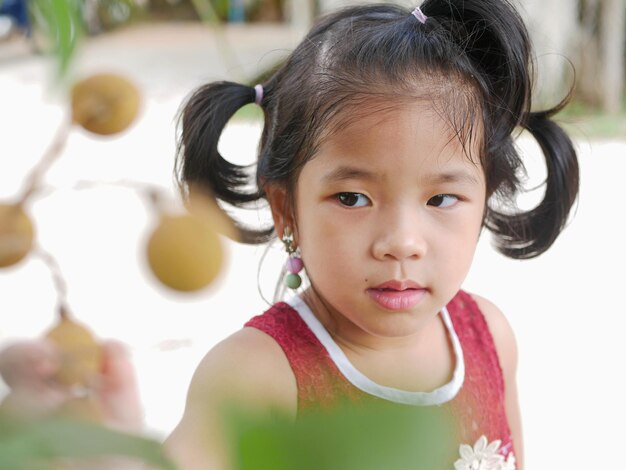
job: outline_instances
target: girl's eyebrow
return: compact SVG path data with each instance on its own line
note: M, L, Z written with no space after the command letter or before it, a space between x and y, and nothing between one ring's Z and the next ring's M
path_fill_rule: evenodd
M351 179L372 180L380 179L380 175L360 168L348 166L340 166L325 174L322 178L322 183L329 183Z
M360 168L348 166L340 166L325 174L322 178L322 183L330 183L354 179L373 181L381 178L380 174ZM462 170L451 170L438 173L427 174L423 179L424 183L431 184L458 183L456 182L467 183L474 185L480 185L479 179L468 171Z
M459 182L480 185L479 179L474 175L467 171L463 170L454 170L450 171L446 171L439 173L435 173L424 176L424 181L432 184L453 183Z

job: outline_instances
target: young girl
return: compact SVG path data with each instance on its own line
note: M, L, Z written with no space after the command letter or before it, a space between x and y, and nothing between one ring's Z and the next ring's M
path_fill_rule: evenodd
M538 256L551 246L565 224L578 192L578 164L570 139L551 119L566 103L544 112L531 112L530 42L520 17L506 0L428 0L413 10L386 4L347 8L322 18L279 69L256 87L227 82L210 83L194 93L183 110L179 168L184 194L193 184L208 187L222 204L246 208L267 200L273 217L273 226L256 228L239 224L245 243L264 243L276 236L284 243L288 274L284 280L294 293L285 303L280 301L213 348L201 362L192 381L183 418L166 442L168 452L182 469L230 469L220 411L231 402L267 414L279 411L295 419L308 409L332 407L346 401L394 403L404 407L436 407L454 418L455 450L441 464L441 468L521 469L523 447L515 381L516 349L513 333L501 312L486 299L462 290L482 228L492 231L499 251L517 260ZM223 159L217 149L221 132L231 116L249 102L263 107L265 122L255 167L239 167ZM521 211L514 206L524 168L513 139L519 127L528 130L542 146L547 169L544 198L533 210Z
M532 113L530 43L522 20L506 0L427 0L413 11L387 4L346 8L322 19L276 72L254 87L228 82L211 83L196 91L183 109L179 167L183 190L192 184L208 186L222 204L246 208L263 199L269 203L275 225L258 229L240 226L246 243L263 243L278 235L286 247L288 287L298 288L304 271L309 281L288 301L278 303L211 350L198 367L190 388L184 417L167 442L171 453L186 468L222 468L225 464L218 414L221 402L233 400L261 410L280 410L295 418L310 407L331 407L343 400L378 400L413 407L442 407L455 417L458 451L441 468L504 468L522 468L522 437L515 382L516 350L513 334L501 311L487 300L461 290L483 226L493 233L500 252L518 260L538 256L550 247L565 224L578 192L578 164L570 139L550 118L566 104L547 111ZM265 122L255 168L240 167L225 160L217 150L220 134L232 114L251 102L263 107ZM543 149L548 173L543 200L529 212L514 208L523 166L512 136L519 127L529 130Z

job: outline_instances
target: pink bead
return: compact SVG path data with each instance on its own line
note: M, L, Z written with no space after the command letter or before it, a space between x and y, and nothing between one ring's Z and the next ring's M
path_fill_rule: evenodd
M303 268L303 263L301 258L299 257L292 257L287 260L286 267L289 272L295 274L299 273Z

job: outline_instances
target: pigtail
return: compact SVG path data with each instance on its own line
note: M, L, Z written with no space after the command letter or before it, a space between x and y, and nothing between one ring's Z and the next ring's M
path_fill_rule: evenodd
M179 134L176 163L176 173L178 186L185 201L189 196L189 188L196 185L201 188L207 188L217 200L235 207L245 208L251 203L257 201L263 196L253 183L254 179L253 171L254 166L241 166L228 161L218 152L218 142L224 128L235 112L245 105L255 103L255 88L230 82L221 81L205 85L196 90L186 102L178 118ZM241 239L244 243L259 243L267 240L273 229L256 230L246 227L231 217L232 221L239 228Z
M494 124L491 134L487 136L486 146L497 144L506 139L520 122L525 110L530 109L532 65L530 58L530 40L522 19L512 5L506 0L426 0L422 6L422 10L432 22L438 24L433 28L446 30L448 40L455 43L460 53L469 58L469 64L465 66L461 60L458 65L464 68L463 74L472 78L482 93L488 107L485 119Z
M506 214L488 208L485 224L496 236L496 247L506 256L517 259L529 259L540 255L551 246L567 223L569 213L577 197L579 185L579 168L576 153L571 140L559 125L550 118L566 104L565 100L561 105L548 111L531 112L522 124L534 137L542 150L545 159L547 171L544 197L536 207L526 212Z
M550 118L567 104L569 97L553 109L540 112L530 112L533 69L530 40L524 22L515 9L507 0L426 0L421 10L438 24L434 27L446 30L449 38L469 61L465 64L458 62L465 76L469 76L483 98L483 123L485 134L481 159L486 175L488 196L498 202L498 208L487 207L484 224L495 236L495 245L500 252L511 258L524 259L538 256L550 247L565 225L578 193L579 178L577 157L569 136ZM545 158L548 173L544 198L534 209L522 213L516 208L515 199L523 186L518 176L524 172L523 162L513 142L513 133L520 126L530 131L541 147Z

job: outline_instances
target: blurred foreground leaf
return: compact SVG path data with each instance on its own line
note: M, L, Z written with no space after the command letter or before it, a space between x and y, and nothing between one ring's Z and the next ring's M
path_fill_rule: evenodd
M127 457L141 461L160 469L174 470L175 466L163 455L161 443L154 440L117 431L92 423L71 420L64 418L51 418L25 423L18 422L0 415L0 468L17 470L26 469L53 469L57 459L74 458L82 459L86 458Z
M345 407L332 412L316 412L303 415L294 424L286 418L260 419L241 413L233 412L231 420L233 434L231 444L238 470L381 470L406 470L452 468L454 460L450 460L457 454L451 418L441 408L378 405L365 407Z
M29 5L36 37L41 38L37 40L38 46L43 52L55 54L58 64L58 74L60 79L64 77L84 30L81 12L83 0L31 0Z

